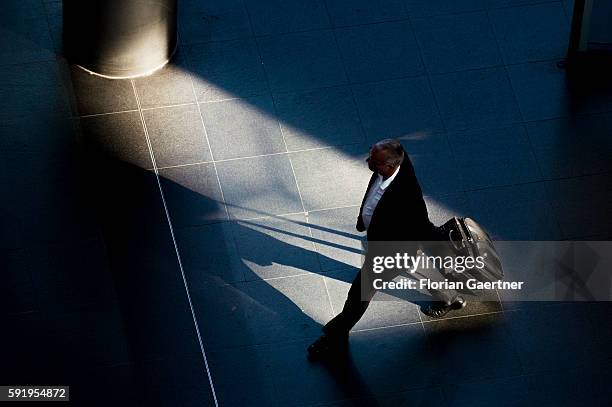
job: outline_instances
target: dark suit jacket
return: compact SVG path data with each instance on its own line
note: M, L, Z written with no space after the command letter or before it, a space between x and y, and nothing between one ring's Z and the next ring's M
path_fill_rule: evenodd
M416 177L413 166L407 154L405 154L399 172L388 187L379 201L373 213L367 233L367 241L417 241L436 240L438 231L436 227L430 222L420 186ZM374 173L371 178L362 202L356 226L358 231L365 231L362 215L363 207L368 193L378 175Z

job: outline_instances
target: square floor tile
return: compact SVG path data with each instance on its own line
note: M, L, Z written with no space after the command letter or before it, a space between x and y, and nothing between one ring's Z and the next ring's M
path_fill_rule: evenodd
M3 120L0 124L0 151L7 153L31 153L40 154L44 157L49 157L56 156L69 158L74 156L76 144L75 130L72 119L66 118L53 118L37 116L35 117L29 117L17 118L10 120Z
M171 61L161 69L149 76L135 79L134 82L139 98L142 109L153 107L195 102L195 98L194 91L185 60L185 56L179 49Z
M276 34L297 31L302 31L329 28L329 22L324 1L325 0L246 0L245 3L248 10L255 34L259 36L263 35Z
M459 192L464 190L464 186L462 173L458 169L461 164L451 152L449 149L434 152L421 154L409 154L409 157L415 169L415 173L420 186L423 193L429 195L446 194Z
M258 42L270 85L271 90L275 92L313 89L347 83L341 60L332 31L324 30L260 38Z
M402 293L397 294L398 290L389 290L389 293L380 291L376 293L363 316L352 329L357 330L379 328L403 324L418 323L420 326L419 307L415 304L402 298ZM339 314L343 309L351 283L356 274L356 270L334 271L325 277L335 315Z
M365 140L356 106L350 89L346 87L335 87L290 94L281 94L274 96L277 114L281 124L283 135L289 151L337 145L361 143Z
M73 162L65 162L65 158L46 160L38 155L12 153L8 155L0 154L2 168L0 172L2 177L2 190L11 192L0 194L0 221L4 226L0 231L0 248L21 248L57 242L70 242L75 243L92 236L97 236L98 230L90 203L85 195L83 180L79 178L82 167Z
M88 239L75 244L69 244L42 246L26 250L27 256L22 264L31 272L32 280L38 295L37 305L39 310L46 312L66 312L75 311L88 304L110 304L117 301L117 297L111 271L107 259L105 246L101 239ZM83 266L87 268L88 273L82 273Z
M557 305L531 309L527 311L513 311L506 314L509 330L519 352L524 371L530 373L541 371L552 371L560 369L567 369L592 363L593 353L593 330L588 320L576 305L581 304L569 304L565 305Z
M160 361L156 361L155 376L155 380L152 384L146 383L142 388L152 389L148 393L149 398L145 396L145 404L167 403L177 405L211 407L217 405L212 392L213 390L208 374L209 371L201 354L199 356L179 357L174 355L170 358ZM161 397L156 392L158 391L162 393Z
M607 137L608 132L604 115L590 115L588 116L573 116L568 118L528 123L527 127L531 144L534 150L538 164L545 178L563 178L603 172L612 170L610 159L612 155L612 144Z
M511 127L482 131L460 132L449 132L449 140L457 162L461 163L457 168L462 175L464 187L468 190L504 185L525 183L540 180L540 173L524 127L520 125Z
M0 304L1 308L0 315L4 316L9 315L27 313L32 313L39 310L37 286L34 283L32 276L32 265L31 252L26 249L15 249L11 250L3 249L0 251L6 283L0 286Z
M255 41L251 39L243 40L228 41L193 45L186 47L190 67L198 101L210 101L223 99L245 97L267 93L267 86L264 72Z
M434 224L439 226L443 224L453 217L471 217L475 216L473 209L468 200L466 194L462 192L457 193L434 195L428 195L424 196L428 211L429 218Z
M0 153L2 157L0 161L0 183L6 188L13 189L12 193L17 194L21 191L27 191L36 192L35 186L39 185L52 184L56 187L61 186L72 187L77 178L75 172L78 171L76 148L68 149L62 153L55 151L32 151L25 148L19 152L17 144L16 149L8 148ZM3 198L11 198L11 194L3 194Z
M434 0L425 2L420 0L405 0L405 3L408 14L412 17L427 17L441 15L455 14L473 11L482 10L486 9L486 0L468 0L464 1L448 0Z
M252 33L251 27L247 10L242 1L238 0L228 0L208 1L204 2L197 0L188 0L179 2L179 28L181 35L180 41L184 44L190 44L213 41L229 40L250 37Z
M612 327L608 322L608 317L612 309L612 302L608 301L601 301L599 302L595 302L588 304L587 308L588 312L588 317L594 327L597 327L594 334L594 340L597 348L597 352L601 355L602 359L605 358L612 360L610 353L610 344L612 344Z
M16 117L30 117L34 115L66 117L70 115L67 93L63 85L58 65L54 62L42 62L18 65L0 66L0 81L3 85L0 90L1 110L0 116L3 120L12 119Z
M438 407L447 406L445 398L440 387L427 387L427 388L411 390L392 395L382 395L378 397L364 397L356 398L325 404L326 407L343 407L376 405L382 407L391 407L417 405L419 406Z
M612 400L606 373L609 368L609 365L597 366L584 366L577 368L565 368L542 372L525 376L527 384L526 388L530 403L534 405L560 405L571 406L584 404L593 405L608 405Z
M316 274L266 280L260 280L242 284L254 303L248 310L248 324L256 344L271 343L276 343L284 341L317 337L320 333L321 326L332 318L330 301L325 284L322 277Z
M43 16L42 18L9 21L7 25L3 25L0 29L0 65L15 64L42 61L52 61L55 57L54 46L49 31L49 27L47 23L47 19Z
M306 210L322 209L343 206L360 204L372 171L367 168L365 161L369 149L361 144L340 149L332 148L292 153L290 154L301 194Z
M568 21L571 25L572 16L573 18L574 4L574 0L563 0L563 4L566 14L568 18Z
M560 223L564 238L568 239L609 234L611 224L609 210L612 205L612 183L609 175L595 175L555 181L551 181L546 184L547 189L551 195L550 200L555 214Z
M419 132L440 130L442 126L439 115L429 83L425 77L419 77L353 86L355 98L366 134L367 141L373 142L386 138L396 138Z
M214 382L216 396L220 406L237 406L256 405L269 406L276 405L273 381L271 377L270 362L263 355L265 354L260 346L250 346L228 350L214 350L207 353L208 361L211 373L215 377ZM235 391L238 387L242 391Z
M420 45L424 62L429 73L441 73L469 69L484 68L489 66L498 65L502 62L494 36L486 12L464 14L416 19L412 21L416 37Z
M208 349L218 349L272 343L277 344L282 341L316 337L320 332L320 324L331 318L331 308L322 277L315 275L307 275L268 280L263 280L227 285L212 281L203 288L193 292L194 306L203 334L203 339Z
M354 206L350 207L309 212L308 218L311 230L315 241L315 245L321 266L324 271L361 268L363 247L362 242L365 238L364 234L356 230L357 217L359 213L359 206Z
M557 2L550 3L502 9L489 11L491 22L503 57L506 64L513 64L531 61L562 58L566 55L569 36L567 20L561 3ZM517 27L516 21L523 22Z
M242 219L292 213L302 212L303 209L288 155L268 156L228 161L217 163L217 168L222 188L229 211L230 217Z
M215 160L220 160L259 155L277 153L286 151L279 124L274 114L274 106L270 95L245 99L236 99L212 103L205 103L200 105L209 141Z
M446 385L500 377L516 376L522 373L521 361L509 333L509 328L500 314L427 322L425 326L425 330L432 348L436 352L434 357L438 364L438 378L440 382ZM461 365L462 375L458 378L455 368Z
M565 116L578 109L579 105L572 103L572 99L569 93L567 80L565 76L565 71L560 70L553 62L539 62L506 67L524 119L528 121L541 120Z
M450 384L444 387L444 394L450 405L457 406L472 406L484 407L493 405L501 407L517 407L529 405L532 401L528 392L526 379L522 376L516 377L496 378L458 385Z
M14 1L6 2L5 5L0 13L0 21L4 22L18 20L24 20L30 18L40 17L44 16L44 6L42 2L34 0L25 0L23 1Z
M447 130L455 130L471 128L489 128L521 121L520 114L511 85L503 68L489 68L478 70L431 76L432 86Z
M76 66L72 66L70 72L71 78L76 100L76 110L78 115L86 115L115 112L120 112L128 110L136 110L138 107L133 87L130 80L115 80L103 78L99 76L91 74Z
M87 366L107 366L127 363L129 359L128 343L123 325L123 320L118 305L113 305L95 306L87 307L81 310L62 314L50 315L47 320L50 337L47 339L53 346L55 354L53 358L60 359L63 354L64 363L72 369L82 370Z
M80 118L80 126L84 143L91 151L122 162L144 169L152 168L151 158L147 144L139 112L128 112L106 115Z
M268 218L238 222L232 225L233 234L241 261L244 265L247 280L256 280L320 272L320 267L308 224L304 215L293 215L288 217L278 218Z
M405 18L406 14L402 0L385 0L373 2L365 0L350 1L342 0L327 0L327 9L334 27L348 26L374 23Z
M534 4L538 4L543 3L542 0L485 0L484 2L489 10L512 7L523 6Z
M438 194L444 194L463 191L464 187L459 163L453 154L449 145L445 134L441 133L424 133L417 133L404 137L399 137L403 145L413 166L419 183L423 193L427 195Z
M485 228L492 238L499 240L556 240L561 237L557 220L551 210L550 197L547 193L543 183L535 183L531 184L518 185L473 191L466 193L473 211L469 216L473 218Z
M160 179L172 221L174 225L179 227L188 226L194 226L221 220L227 220L227 216L223 202L214 165L209 163L163 169L159 171Z
M424 70L420 52L408 21L403 21L344 28L335 30L338 44L349 79L352 83L386 80L409 76L416 76L422 74Z
M554 61L516 65L507 67L524 118L529 121L560 117L582 113L593 113L609 111L612 104L612 97L608 87L603 86L595 80L588 78L582 81L572 82L566 75L566 71L558 68Z
M62 36L63 28L63 3L60 1L55 1L51 2L45 2L44 6L46 14L49 29L54 48L57 54L61 54L63 51L63 40Z
M364 393L365 383L359 380L360 372L350 361L349 357L335 357L331 363L304 363L305 350L314 339L283 343L274 347L270 346L263 347L260 352L261 358L265 360L274 386L275 405L282 406L292 405L297 406L324 406L331 402Z
M353 362L364 383L367 383L370 392L377 397L388 396L392 393L414 389L420 389L434 386L439 384L439 373L435 355L439 351L431 346L421 324L412 324L410 325L358 332L352 332L350 340L350 348ZM405 372L416 372L407 377ZM381 375L381 370L388 373Z
M191 290L191 294L194 310L201 332L202 340L205 345L206 352L256 344L257 342L249 328L247 312L250 307L258 307L256 303L245 290L244 283L230 284L224 283L222 279L212 278L199 288Z
M197 104L183 106L148 110L143 112L157 167L164 167L197 163L212 160Z
M79 372L66 372L70 377L70 382L74 390L70 394L70 399L73 404L109 405L120 405L121 403L136 404L140 401L139 383L137 377L142 380L142 376L137 376L136 370L131 361L123 365L102 367L94 366L89 366ZM100 384L110 389L104 394L97 395L94 401L91 396L92 392L95 392L95 386L99 386ZM154 391L147 395L152 399ZM95 380L96 384L92 384Z
M190 289L194 290L209 287L243 281L244 277L240 264L240 260L234 240L231 228L228 223L223 222L195 227L178 228L175 230L178 249L183 267Z

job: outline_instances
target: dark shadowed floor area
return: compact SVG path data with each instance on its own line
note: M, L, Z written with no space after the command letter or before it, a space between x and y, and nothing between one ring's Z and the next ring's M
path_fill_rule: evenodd
M612 367L612 303L555 303L475 302L441 320L429 320L414 303L380 296L351 333L349 354L330 363L308 363L304 350L320 333L321 326L339 312L360 261L361 235L353 228L370 173L364 161L371 143L386 137L400 137L414 164L433 222L439 225L452 216L472 216L499 240L612 240L612 87L588 75L573 81L557 65L567 51L572 6L569 1L512 0L179 0L179 49L170 64L153 75L133 80L107 80L84 72L64 60L61 43L62 1L6 0L0 10L0 312L0 385L71 385L72 404L87 406L611 406L608 373Z

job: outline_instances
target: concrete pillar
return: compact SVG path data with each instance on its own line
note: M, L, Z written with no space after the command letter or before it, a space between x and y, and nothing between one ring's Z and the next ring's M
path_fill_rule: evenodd
M171 57L176 47L177 39L177 0L63 0L64 24L63 37L65 52L70 62L80 65L87 70L100 75L113 78L125 78L145 75L163 66Z

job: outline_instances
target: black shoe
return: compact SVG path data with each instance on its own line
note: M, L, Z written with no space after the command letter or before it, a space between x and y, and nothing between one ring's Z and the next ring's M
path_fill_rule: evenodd
M427 315L432 318L442 318L451 311L460 309L466 306L466 302L463 297L458 296L453 303L449 304L444 302L435 302L423 310L423 313Z
M348 346L348 334L338 335L331 335L325 334L320 337L307 348L308 359L312 361L331 357L335 355L339 355L347 350Z

